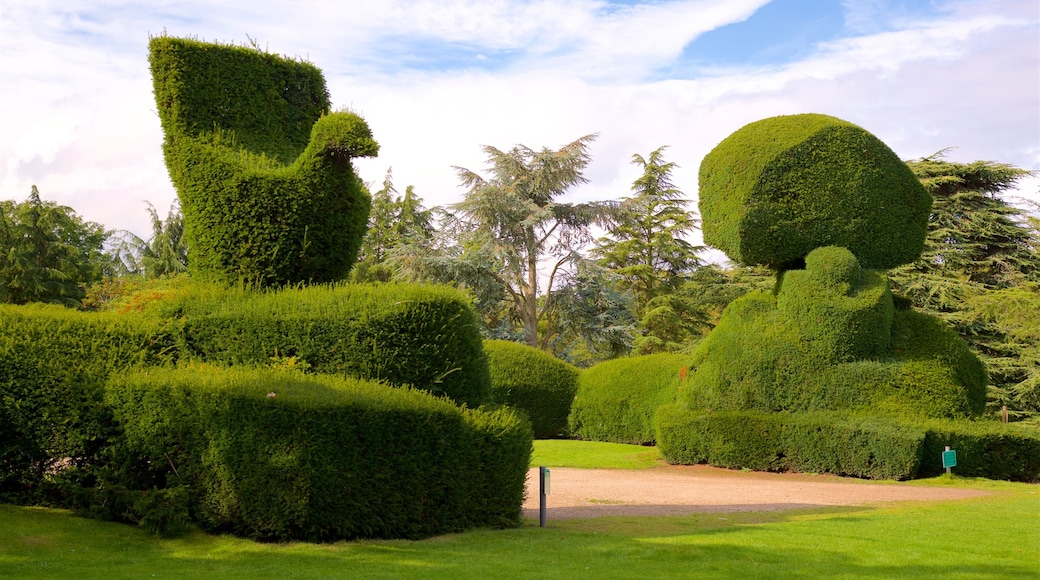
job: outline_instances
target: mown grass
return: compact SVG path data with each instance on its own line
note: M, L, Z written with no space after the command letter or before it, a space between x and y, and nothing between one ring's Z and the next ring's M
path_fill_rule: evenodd
M554 521L544 530L533 520L514 530L479 530L420 541L366 541L329 544L265 544L195 532L177 539L161 540L131 526L81 519L61 510L0 506L0 578L171 578L190 577L251 578L287 577L334 578L970 578L1036 579L1040 574L1040 486L949 477L900 485L939 485L983 489L990 495L970 500L898 503L883 507L846 507L779 512L713 513L667 517L618 517ZM550 465L575 466L555 455L561 447L574 454L587 444L568 442L537 442L535 453ZM588 454L601 453L621 463L629 450L591 446Z
M656 447L602 442L552 439L554 440L535 440L531 462L531 466L618 469L643 469L664 464Z

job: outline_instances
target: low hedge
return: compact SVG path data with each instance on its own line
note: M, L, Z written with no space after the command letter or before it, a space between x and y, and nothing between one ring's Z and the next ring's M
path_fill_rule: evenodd
M527 469L532 449L532 436L527 423L510 410L484 411L461 408L425 392L348 378L266 369L196 367L133 372L111 378L105 395L124 431L128 455L136 454L153 473L152 480L168 489L187 486L188 511L203 528L263 540L329 541L354 538L419 538L480 526L503 527L519 525Z
M587 440L637 444L652 444L656 441L654 414L660 405L675 399L688 355L672 353L660 353L648 355L616 359L603 362L583 371L578 379L578 387L569 418L569 428L572 435Z
M274 364L299 365L320 373L345 375L386 382L397 386L410 385L476 408L489 399L490 377L475 314L468 298L457 290L442 286L393 284L365 285L339 284L261 292L234 290L218 293L201 285L196 293L186 293L160 308L164 316L182 320L179 332L182 353L191 359L209 363L260 366Z
M502 340L486 340L484 346L491 377L491 396L496 403L508 405L522 410L529 416L535 437L541 439L561 436L567 427L567 420L578 385L580 373L579 369L543 351L524 344Z
M919 477L930 477L943 473L941 454L947 445L956 451L957 464L951 471L958 475L1002 480L1035 481L1040 477L1040 428L1013 424L1006 425L990 421L959 421L933 420L925 423L926 435L923 446L922 461Z
M921 423L912 423L902 419L852 415L841 413L769 413L753 411L690 412L673 403L659 408L656 419L658 446L662 455L669 463L686 464L708 463L719 467L774 471L822 472L873 479L906 479L935 476L942 472L941 453L946 444L957 450L958 462L955 472L959 475L1023 481L1034 481L1040 473L1040 431L1029 427L962 420L933 420Z
M112 433L111 417L102 402L103 384L110 374L138 365L161 362L169 353L169 346L147 322L109 314L88 314L53 305L0 306L0 500L24 503L48 502L45 475L59 466L84 467L94 462Z

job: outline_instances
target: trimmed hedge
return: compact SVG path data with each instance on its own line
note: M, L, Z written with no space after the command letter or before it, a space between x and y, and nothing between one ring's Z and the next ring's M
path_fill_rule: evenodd
M157 107L165 136L163 147L166 164L181 201L192 272L225 281L241 281L266 287L302 282L323 282L344 279L355 261L366 228L371 201L362 181L354 174L351 158L376 155L378 148L365 121L353 113L329 113L329 97L322 74L314 65L247 48L163 36L149 40L149 58Z
M616 359L603 362L583 371L578 379L578 389L568 418L571 435L587 440L637 444L653 444L656 440L654 414L660 405L674 400L678 392L680 377L689 355L672 353L660 353L648 355Z
M110 314L86 314L61 307L35 304L24 306L0 305L0 501L44 502L44 476L61 462L64 466L83 467L94 461L112 433L111 416L102 403L102 388L109 375L136 365L162 362L169 354L169 344L159 340L155 330L141 321Z
M700 186L699 203L705 243L724 251L730 259L745 265L764 265L777 269L798 268L809 251L821 246L833 245L848 248L865 268L887 269L916 260L923 248L932 198L906 165L884 143L858 126L836 118L817 114L770 117L744 126L719 143L701 162L699 177Z
M931 477L945 472L940 458L946 445L957 451L957 466L952 470L956 475L1004 480L1035 481L1040 478L1040 429L1030 426L980 421L951 421L933 420L923 424L927 432L924 442L921 467L918 477Z
M205 362L259 366L281 363L300 365L320 373L347 375L414 387L450 397L458 403L476 407L489 400L490 377L475 314L468 298L457 290L442 286L394 284L364 285L344 284L285 289L258 293L231 290L220 293L203 286L195 293L184 294L162 306L164 313L182 319L179 342L184 356Z
M482 344L487 357L491 380L491 397L494 402L507 405L524 411L530 419L535 437L541 439L561 436L566 428L568 415L578 387L579 369L543 351L524 344L502 340L487 340Z
M720 467L775 471L821 472L874 479L907 479L939 475L942 471L940 454L946 444L957 450L958 466L953 470L959 475L1034 482L1040 474L1040 431L1029 427L984 422L935 420L917 423L891 418L861 416L842 413L765 413L756 411L690 412L672 403L659 408L656 418L658 444L662 457L674 464L706 463Z
M671 404L660 407L657 415L658 445L662 455L669 463L691 464L704 463L727 468L746 468L763 471L779 471L822 472L874 479L909 479L915 476L920 465L923 429L875 418L868 418L832 413L787 414L740 411L709 413L691 413Z
M162 472L166 481L188 486L189 512L206 529L262 540L330 541L355 538L420 538L480 526L503 527L519 525L533 436L526 422L508 409L489 412L460 408L424 392L339 377L311 375L290 371L196 367L129 373L110 378L105 395L123 428L128 449L147 459L151 470Z

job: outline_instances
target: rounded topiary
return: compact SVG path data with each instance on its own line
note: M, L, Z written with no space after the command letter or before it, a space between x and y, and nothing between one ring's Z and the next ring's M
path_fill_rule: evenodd
M764 265L777 269L799 267L808 253L817 247L831 245L849 248L864 268L886 269L914 261L922 251L932 198L911 171L884 143L860 127L820 113L773 117L751 123L726 138L707 155L700 166L700 208L705 243L724 251L732 260L747 265Z
M834 246L825 246L814 250L806 256L806 270L823 284L830 285L846 285L850 288L854 288L859 284L861 273L861 268L857 259L848 249Z
M579 369L541 350L519 343L502 340L489 340L484 342L484 350L487 356L491 377L492 398L496 402L520 409L528 414L536 438L548 438L560 436L566 427L571 405L578 387Z

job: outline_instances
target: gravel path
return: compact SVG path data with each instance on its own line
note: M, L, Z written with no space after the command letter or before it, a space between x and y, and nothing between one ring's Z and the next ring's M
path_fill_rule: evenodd
M768 511L828 506L862 505L898 501L932 501L978 497L988 493L975 490L872 483L861 480L825 475L785 474L735 471L699 465L695 466L665 466L641 470L624 470L551 468L550 493L547 498L547 518L558 519L627 515L678 515L701 512ZM524 517L539 518L538 468L532 468L528 474L528 498L524 504Z

